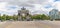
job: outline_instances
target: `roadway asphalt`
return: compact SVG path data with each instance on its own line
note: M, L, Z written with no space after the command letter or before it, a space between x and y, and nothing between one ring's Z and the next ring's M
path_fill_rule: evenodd
M0 28L60 28L60 21L6 21L4 22L0 22Z

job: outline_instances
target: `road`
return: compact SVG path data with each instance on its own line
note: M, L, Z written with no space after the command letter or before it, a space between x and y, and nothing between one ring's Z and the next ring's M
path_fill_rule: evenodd
M60 21L6 21L1 23L0 24L0 28L60 28Z

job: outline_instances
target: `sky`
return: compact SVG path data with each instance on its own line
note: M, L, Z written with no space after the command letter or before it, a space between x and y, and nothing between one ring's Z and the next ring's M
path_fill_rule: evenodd
M0 0L0 14L3 15L4 14L9 15L13 15L18 13L18 9L19 11L23 6L28 10L29 10L31 14L49 14L49 11L53 10L51 9L56 9L60 11L60 0Z

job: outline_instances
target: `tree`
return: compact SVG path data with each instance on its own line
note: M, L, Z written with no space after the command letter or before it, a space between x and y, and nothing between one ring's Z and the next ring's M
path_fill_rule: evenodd
M30 17L33 19L40 20L41 18L40 19L41 15L35 15Z
M16 20L18 19L18 16L16 15L11 16L14 18L11 19Z
M43 14L41 16L42 20L48 20L49 18L50 17Z
M49 18L50 17L44 14L40 15L42 14L38 14L30 17L33 19L40 20L48 20Z
M1 15L1 20L4 21L6 20L6 15L4 13L2 17Z

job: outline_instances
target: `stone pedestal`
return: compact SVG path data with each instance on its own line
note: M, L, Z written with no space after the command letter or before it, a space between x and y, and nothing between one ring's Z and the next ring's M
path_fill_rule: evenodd
M18 21L22 21L22 20L20 16L18 16Z
M30 21L31 20L29 16L27 16L26 19L26 21Z

